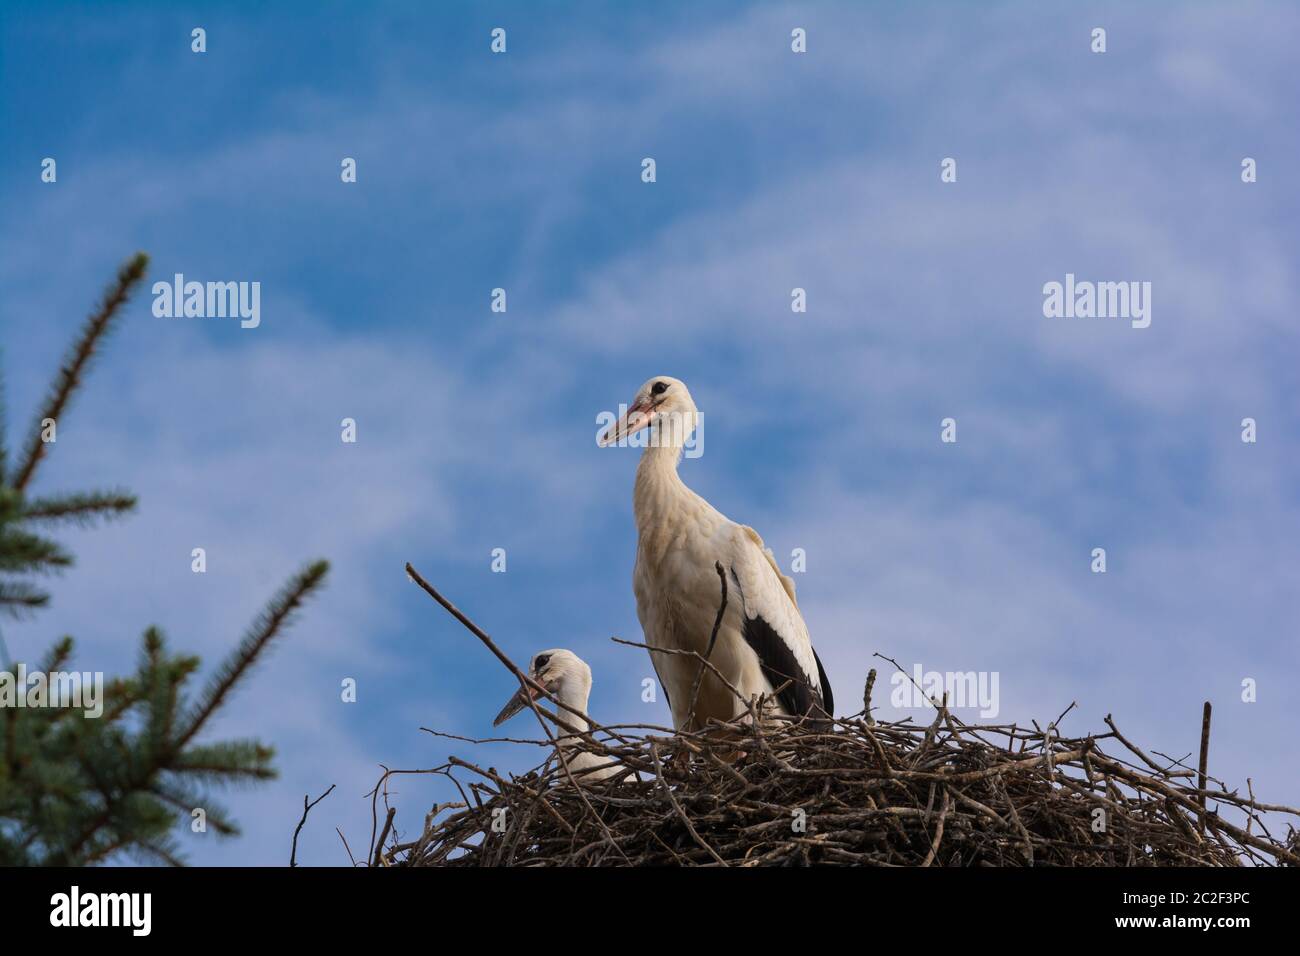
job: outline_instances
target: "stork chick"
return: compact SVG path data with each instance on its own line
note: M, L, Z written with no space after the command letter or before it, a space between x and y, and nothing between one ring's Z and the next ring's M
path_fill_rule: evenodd
M565 649L550 649L537 653L529 663L528 675L565 705L586 715L592 680L591 668L572 651ZM621 766L611 757L581 749L580 740L564 728L558 728L561 734L557 741L558 752L573 776L588 781L631 776L632 772ZM492 725L499 726L541 695L536 689L529 686L521 686L496 717ZM590 722L586 719L560 707L558 717L574 729L585 732L590 731Z
M831 687L797 605L794 582L782 573L756 531L726 518L682 482L677 471L683 447L699 422L699 412L684 382L659 375L643 384L625 414L601 434L598 444L608 447L644 429L650 429L634 483L633 510L638 537L633 586L646 643L652 648L695 652L709 660L725 681L706 668L693 707L691 697L701 670L701 661L688 654L650 653L678 730L697 730L711 719L728 722L746 715L750 699L764 694L774 713L823 719L834 713ZM722 564L730 595L714 646L708 646L721 598L717 564Z

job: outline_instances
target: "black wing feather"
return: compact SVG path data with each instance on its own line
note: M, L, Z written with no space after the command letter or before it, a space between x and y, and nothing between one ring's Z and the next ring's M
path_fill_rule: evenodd
M834 710L833 694L829 680L823 665L814 648L813 653L818 669L818 675L821 691L822 706L827 716L833 716Z
M804 673L788 644L762 616L744 616L743 637L758 657L762 671L774 687L789 683L776 697L785 711L792 716L812 715L826 717L830 711L829 684L818 660L820 686L815 688L811 685L809 676Z

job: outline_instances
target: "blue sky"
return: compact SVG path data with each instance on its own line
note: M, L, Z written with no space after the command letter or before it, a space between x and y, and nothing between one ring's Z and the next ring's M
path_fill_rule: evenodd
M339 787L313 814L299 853L311 865L347 862L333 827L364 847L378 767L434 767L451 751L504 768L523 769L536 752L431 739L418 726L483 736L512 679L401 573L409 559L520 661L541 647L570 646L593 664L597 718L668 722L666 705L640 701L649 659L608 639L640 639L631 589L633 451L595 448L596 419L657 373L686 379L707 420L705 455L682 465L683 478L727 515L755 526L783 562L806 549L799 601L842 705L854 705L875 651L932 669L998 671L1003 720L1049 720L1077 700L1064 732L1103 730L1107 712L1147 747L1179 757L1196 747L1201 701L1216 703L1212 771L1275 802L1300 802L1300 777L1289 749L1296 722L1300 403L1296 399L1297 92L1290 46L1300 15L1291 5L931 4L599 5L281 5L15 4L0 12L0 260L4 361L12 428L25 425L69 338L118 263L137 248L152 254L151 278L261 281L263 323L155 318L142 294L61 429L39 490L121 484L142 497L138 515L110 528L68 536L79 565L54 583L52 610L4 632L12 654L31 659L63 632L77 636L83 668L122 671L150 622L212 665L284 579L311 556L332 559L330 584L214 729L275 742L283 775L273 785L225 796L246 831L239 841L180 834L192 862L283 864L304 793ZM1042 285L1065 277L1153 283L1152 324L1043 317ZM417 829L438 787L405 779L396 798L402 830ZM508 30L508 53L489 54L490 29ZM939 443L939 421L957 418L958 443ZM191 574L190 550L207 548L209 573ZM808 54L790 53L791 28L808 30ZM342 157L358 159L358 183L340 183ZM1108 53L1088 51L1094 26L1108 29ZM358 443L339 442L341 418L357 419ZM1107 574L1089 572L1093 547L1108 549ZM58 183L39 181L43 157L58 159ZM1239 441L1245 416L1259 421L1258 444ZM207 29L208 53L189 52L193 27ZM807 288L808 313L789 311L793 287ZM358 703L339 701L342 678L358 680ZM942 158L958 160L958 182L940 183ZM496 286L508 290L508 313L488 310ZM490 573L494 547L507 548L508 572ZM658 182L640 182L644 156L657 159ZM1259 182L1240 182L1245 156L1257 159ZM1239 700L1246 677L1259 681L1258 702Z

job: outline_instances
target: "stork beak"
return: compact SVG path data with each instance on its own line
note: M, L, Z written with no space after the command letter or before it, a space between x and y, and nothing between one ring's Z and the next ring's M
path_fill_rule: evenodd
M634 403L619 420L612 425L599 437L598 442L599 447L608 447L648 426L653 417L641 403Z
M498 726L507 720L526 706L530 700L535 700L539 693L531 687L522 686L510 699L492 722L494 727Z

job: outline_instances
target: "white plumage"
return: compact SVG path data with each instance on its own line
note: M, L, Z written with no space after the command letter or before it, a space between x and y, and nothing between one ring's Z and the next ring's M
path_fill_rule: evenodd
M645 383L624 415L601 436L601 445L615 444L643 429L650 429L637 472L632 503L639 540L633 580L639 618L649 647L704 653L745 701L761 694L772 698L772 710L794 716L829 716L833 706L832 692L796 603L794 582L782 573L755 530L727 519L680 480L677 471L683 445L697 425L699 413L684 382L661 375ZM665 690L676 729L697 729L713 718L727 722L744 714L747 706L713 673L706 671L700 682L692 718L690 699L702 666L694 656L651 652L651 658ZM708 645L721 599L716 563L721 563L728 585L728 604L711 654Z
M590 667L572 651L565 649L549 649L534 655L529 665L529 676L565 705L586 715L592 679ZM613 757L581 749L581 740L565 729L557 727L557 749L573 777L587 781L619 777L635 778L633 772L615 762ZM498 726L541 695L532 687L521 687L495 718L493 726ZM573 729L585 732L591 730L586 716L580 717L562 708L556 708L557 716Z

